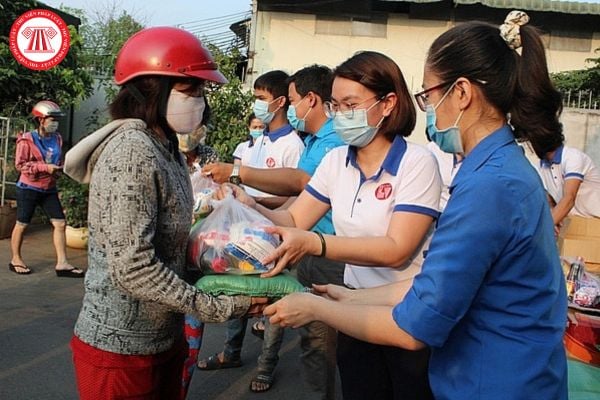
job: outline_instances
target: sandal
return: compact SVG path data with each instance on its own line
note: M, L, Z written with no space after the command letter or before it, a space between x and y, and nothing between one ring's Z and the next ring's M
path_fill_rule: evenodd
M220 360L219 355L222 353L217 353L203 360L197 361L197 368L201 370L214 370L230 368L237 368L242 366L241 359L231 360L227 360L223 354L223 361Z
M55 269L56 276L59 277L79 278L83 278L85 275L85 271L79 269L77 268L73 267L69 269Z
M262 340L264 340L264 335L265 327L264 323L262 319L253 323L251 330L252 334L261 339Z
M259 374L250 382L250 390L255 393L259 393L269 391L272 386L274 380L272 375Z
M8 266L10 271L11 271L19 275L26 275L31 273L32 271L29 267L22 265L14 264L9 262Z

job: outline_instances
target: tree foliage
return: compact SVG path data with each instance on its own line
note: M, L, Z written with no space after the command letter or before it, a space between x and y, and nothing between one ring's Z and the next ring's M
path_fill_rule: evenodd
M119 90L114 86L112 74L118 52L129 37L144 28L144 25L126 11L122 9L117 1L113 0L112 3L106 3L99 9L94 10L88 15L83 10L69 7L60 7L65 11L80 18L82 22L80 32L83 42L83 47L81 57L81 62L93 75L95 79L99 80L107 95L107 102L111 101Z
M39 7L38 2L33 0L17 0L9 2L5 0L0 4L2 8L0 14L0 115L24 116L28 114L35 103L42 99L52 99L64 107L75 104L91 94L92 88L92 77L81 65L82 39L73 26L69 26L71 38L71 47L65 59L57 66L46 71L37 71L29 69L19 64L10 52L9 43L9 35L12 24L20 15L29 10Z
M220 71L226 76L229 82L222 86L212 85L207 89L207 96L212 112L212 116L207 137L207 144L211 145L219 154L222 161L231 161L233 152L238 144L246 139L248 132L246 120L251 111L251 106L253 99L253 93L243 88L240 78L236 75L236 71L243 58L239 50L234 48L225 53L215 46L209 44L208 47L213 55Z
M590 64L591 64L589 68L581 70L568 71L552 74L552 79L556 87L561 91L566 92L570 91L575 92L583 91L587 92L591 91L595 99L600 98L600 57L596 58L590 58L585 61ZM600 52L600 48L595 50L596 54Z

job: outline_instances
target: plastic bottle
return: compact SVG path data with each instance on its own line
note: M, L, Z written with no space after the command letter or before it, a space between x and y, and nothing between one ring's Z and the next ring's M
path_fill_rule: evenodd
M579 282L583 276L584 268L584 261L582 257L578 256L574 262L570 266L569 272L566 278L567 294L569 301L573 301L573 297L579 286Z

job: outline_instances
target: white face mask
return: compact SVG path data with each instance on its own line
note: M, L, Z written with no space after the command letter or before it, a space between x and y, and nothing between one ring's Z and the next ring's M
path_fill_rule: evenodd
M166 118L170 126L176 133L183 134L188 134L194 131L201 124L205 106L205 102L204 97L193 97L185 94L174 89L172 89L167 104L167 113Z
M56 132L59 126L59 122L57 121L52 121L50 120L44 124L44 130L48 133L52 133Z

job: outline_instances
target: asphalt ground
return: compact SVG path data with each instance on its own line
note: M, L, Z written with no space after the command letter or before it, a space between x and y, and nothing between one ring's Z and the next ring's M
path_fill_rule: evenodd
M50 225L39 224L28 227L22 249L24 260L33 271L31 275L20 276L8 270L11 255L9 238L0 240L0 400L57 400L78 398L69 344L74 324L80 308L83 294L83 279L59 278L54 274L55 255L52 243L52 234ZM283 399L290 400L303 399L304 386L299 358L299 335L293 330L287 330L280 354L280 360L275 374L275 382L270 391L258 394L249 391L249 384L255 374L256 360L260 354L262 341L250 333L251 321L249 322L242 355L243 364L241 368L212 371L195 371L187 399L235 400L240 399L264 400ZM222 350L226 324L211 324L206 327L200 357L206 357ZM73 266L87 267L87 251L68 248L68 259Z

